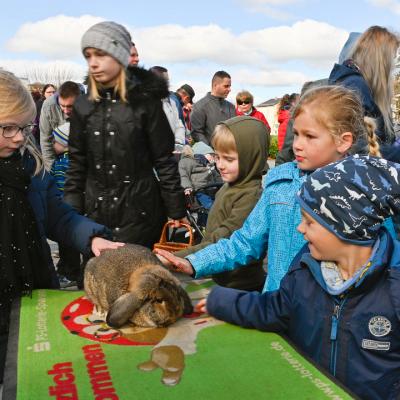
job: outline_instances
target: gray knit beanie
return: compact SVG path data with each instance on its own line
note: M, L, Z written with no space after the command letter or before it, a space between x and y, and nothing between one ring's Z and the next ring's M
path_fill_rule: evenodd
M132 44L131 36L127 29L121 25L111 21L105 21L96 24L89 28L82 37L81 44L82 53L88 47L96 48L105 52L114 58L125 67L127 67L129 63L130 51Z

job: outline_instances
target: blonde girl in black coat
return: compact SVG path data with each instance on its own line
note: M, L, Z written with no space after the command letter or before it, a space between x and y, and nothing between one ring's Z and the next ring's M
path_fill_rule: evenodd
M92 26L82 37L81 47L89 68L89 93L77 99L71 121L71 132L69 140L70 164L65 187L65 199L80 212L112 229L114 240L139 244L150 247L159 239L163 224L169 217L177 222L185 216L184 198L176 162L173 155L174 137L162 108L161 99L169 95L167 83L144 69L128 66L131 38L129 32L120 24L105 21Z

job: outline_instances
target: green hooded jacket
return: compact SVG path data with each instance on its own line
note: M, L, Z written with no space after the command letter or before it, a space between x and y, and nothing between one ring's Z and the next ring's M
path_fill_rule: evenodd
M209 213L205 235L201 243L176 253L181 258L193 253L222 238L229 238L234 231L239 229L259 199L262 191L262 176L266 169L270 138L265 125L260 121L254 118L246 116L239 116L220 123L227 126L234 136L239 158L239 177L234 183L226 183L217 193L215 201ZM261 290L265 280L265 273L262 267L262 259L249 264L246 268L241 268L231 271L216 274L212 276L215 282L223 286L247 290Z

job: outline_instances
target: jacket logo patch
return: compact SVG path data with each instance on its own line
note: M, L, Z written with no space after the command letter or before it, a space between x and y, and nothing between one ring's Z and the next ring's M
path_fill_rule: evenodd
M371 334L376 337L382 337L388 334L391 330L391 323L386 317L382 316L376 316L372 318L369 321L368 327Z
M363 339L362 342L362 348L367 349L382 351L388 351L390 348L390 342L381 342L373 340Z

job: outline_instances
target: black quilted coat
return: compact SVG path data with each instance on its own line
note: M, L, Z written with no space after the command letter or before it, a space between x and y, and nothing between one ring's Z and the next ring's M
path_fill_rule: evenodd
M145 245L150 248L159 238L162 227L167 217L178 219L185 215L184 198L176 161L172 153L174 149L174 137L162 108L161 99L168 96L168 88L166 82L146 70L136 67L127 69L128 104L121 101L112 90L101 92L102 98L99 102L91 102L86 95L79 97L75 103L70 127L69 148L70 163L65 186L65 199L81 213L112 229L114 240Z

